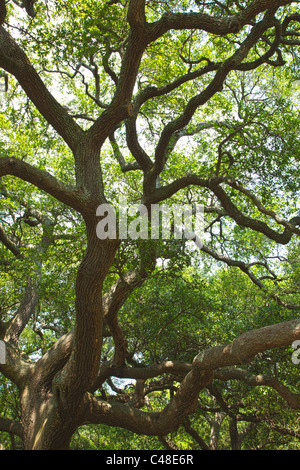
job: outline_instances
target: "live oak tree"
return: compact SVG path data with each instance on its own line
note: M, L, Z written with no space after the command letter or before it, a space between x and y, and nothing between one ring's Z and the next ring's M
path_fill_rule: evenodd
M297 1L266 0L214 2L135 0L74 2L55 0L44 2L0 2L0 66L8 80L8 89L2 99L0 157L1 195L1 223L0 228L2 276L0 337L6 344L6 364L0 365L0 372L18 388L20 403L20 421L0 417L0 430L22 437L25 449L68 449L74 431L83 424L104 424L128 429L138 434L157 436L168 446L167 435L184 423L186 431L194 434L188 416L197 409L199 393L207 389L229 414L232 448L238 448L237 417L219 395L214 383L231 381L273 388L292 410L299 410L299 395L272 375L253 374L245 365L267 350L291 345L300 338L297 260L300 217L297 212L299 141L297 130L299 109L296 94L300 18ZM242 271L272 304L288 311L283 320L237 333L226 345L206 340L191 357L157 354L146 357L122 317L131 298L136 299L132 308L144 300L134 296L138 288L164 271L164 260L168 260L167 269L179 271L191 256L186 241L99 239L96 233L98 205L107 203L117 206L120 196L127 196L130 203L142 203L150 210L152 203L205 204L205 232L199 254ZM144 409L152 379L160 378L171 394L159 410ZM129 396L114 386L113 378L128 379L136 384L134 392ZM195 306L177 301L175 310L179 316ZM158 318L165 305L158 302L152 315ZM106 383L114 388L114 398L104 393ZM171 318L160 328L168 330ZM42 347L32 347L40 338ZM202 448L207 447L198 435Z

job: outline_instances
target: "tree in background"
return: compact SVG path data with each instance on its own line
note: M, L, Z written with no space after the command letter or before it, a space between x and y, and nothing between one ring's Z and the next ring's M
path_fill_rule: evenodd
M268 366L269 350L288 346L300 339L298 262L299 204L299 103L297 96L299 25L298 1L230 1L224 2L132 0L70 2L55 0L46 2L0 2L0 60L3 82L0 152L1 200L1 246L0 338L6 343L6 364L1 364L3 397L17 397L0 418L0 430L21 437L25 449L67 449L78 427L89 424L123 428L134 433L155 436L169 449L174 445L168 435L182 427L200 448L216 448L223 420L228 420L229 442L224 438L221 445L238 449L243 441L258 448L267 443L273 430L298 438L297 430L284 426L293 422L293 411L300 408L291 347ZM100 239L97 235L97 208L104 203L117 207L121 196L150 210L152 204L205 204L203 245L197 246L190 240L124 239L120 237ZM237 395L246 396L246 387L268 386L287 406L284 422L273 420L263 393L257 393L262 405L246 397L247 412L242 414ZM243 276L220 274L220 264L242 272ZM261 432L259 443L248 436L258 425ZM253 283L256 290L244 286L245 278ZM280 359L289 365L277 372ZM208 425L198 423L200 411Z

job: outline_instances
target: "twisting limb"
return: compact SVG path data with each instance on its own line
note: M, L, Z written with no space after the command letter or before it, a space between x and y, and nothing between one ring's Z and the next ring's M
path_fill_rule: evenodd
M265 386L270 387L277 391L279 395L283 398L292 409L300 409L300 394L291 392L288 387L281 383L277 378L263 374L264 375L255 375L243 369L238 368L234 367L230 367L214 371L214 377L219 380L225 381L230 380L236 380L241 381L252 387L261 386Z
M249 331L242 335L226 346L217 346L200 352L195 358L179 387L174 397L161 412L143 412L129 405L116 402L109 403L97 399L89 394L85 394L81 420L85 422L107 424L111 426L121 426L136 433L142 428L145 435L165 435L177 429L187 415L193 412L197 406L198 395L201 389L209 387L216 373L214 371L224 367L248 363L252 361L256 354L267 349L290 345L295 340L300 338L300 319ZM280 389L279 385L271 381L271 383ZM189 403L186 402L186 396L189 396ZM130 414L131 419L127 420Z
M274 212L268 210L268 215L272 215L275 220L286 226L284 232L279 233L269 227L266 223L244 215L234 204L221 186L213 182L211 185L212 190L219 200L227 214L237 222L241 226L250 228L263 234L277 243L285 245L291 240L293 233L300 235L300 231L295 227L300 225L300 217L293 218L288 222L285 221L276 216ZM267 213L266 208L264 211L262 204L259 204L261 211ZM258 205L258 199L251 197L252 200ZM243 190L247 195L251 195L250 191ZM241 189L241 185L235 184L234 186Z
M16 158L10 157L0 157L0 176L11 175L19 178L30 183L71 207L80 212L83 208L83 201L81 193L74 188L66 185L62 182L46 171L33 166L28 163Z
M266 0L262 1L258 0L254 0L245 8L235 15L225 16L216 16L200 13L193 12L187 13L166 13L156 22L151 25L151 31L153 40L157 39L163 35L168 31L172 29L177 30L202 30L215 35L224 36L231 33L237 34L243 26L254 23L252 22L258 14L270 9L274 9L273 12L281 6L287 5L291 2L287 0L278 1L274 4L274 0Z
M43 82L40 76L35 69L24 52L9 33L2 27L0 27L0 67L15 76L27 95L35 105L39 111L44 117L62 137L71 149L75 149L80 138L82 139L83 131L63 107L57 101L49 91Z
M21 258L23 256L18 245L17 241L15 240L5 232L4 228L1 223L0 226L0 242L8 248L17 258Z
M155 166L151 174L152 182L162 172L165 165L168 146L171 139L175 132L185 127L190 121L199 107L204 104L223 87L223 84L229 72L238 67L248 54L259 38L274 22L273 13L266 12L263 20L255 25L249 34L232 56L225 60L218 69L214 77L206 88L190 100L181 115L176 119L168 123L163 130L155 151Z
M141 168L138 162L139 161L129 162L127 163L120 149L115 137L114 133L112 133L109 137L109 138L113 151L115 157L118 162L123 173L134 170L141 170Z
M132 292L143 284L153 271L155 267L156 256L155 249L150 250L148 256L142 253L142 247L140 251L141 260L137 267L133 270L121 275L118 280L103 297L104 320L109 328L114 340L115 350L113 365L117 367L124 365L127 352L127 342L119 323L118 318L119 311Z

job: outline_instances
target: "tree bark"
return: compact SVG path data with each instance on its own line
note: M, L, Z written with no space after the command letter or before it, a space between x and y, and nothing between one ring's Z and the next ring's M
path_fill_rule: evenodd
M300 321L296 320L251 331L242 335L230 344L211 348L200 352L191 365L169 361L143 368L131 368L125 365L126 342L117 317L118 312L133 289L141 284L149 271L155 267L155 260L151 259L117 281L113 288L105 297L102 293L103 285L119 245L119 240L98 240L96 232L96 210L99 204L106 202L100 159L101 146L109 136L117 153L113 132L126 119L126 134L128 147L136 161L133 168L144 171L144 189L143 200L148 205L167 199L181 189L194 185L214 193L226 214L240 226L250 228L281 244L289 243L293 233L298 233L299 217L284 223L284 232L279 234L265 223L247 217L234 204L220 184L225 183L250 198L261 212L274 218L245 188L220 176L204 179L198 175L188 174L160 188L156 187L157 179L165 168L179 132L184 132L198 110L220 91L229 73L234 70L251 70L268 61L278 48L281 38L281 25L274 17L274 12L281 6L290 5L292 1L255 0L237 14L221 17L194 12L186 13L167 13L151 25L146 21L145 0L129 0L128 5L128 23L130 28L119 76L113 74L116 90L112 100L88 131L84 131L50 92L23 50L2 25L6 15L5 0L0 0L0 67L13 75L37 109L73 152L76 186L69 187L48 173L18 159L5 156L0 158L0 176L12 175L30 183L82 215L86 226L87 250L77 272L75 309L76 313L74 330L61 338L39 361L33 362L19 352L18 345L19 336L32 316L37 302L36 290L29 284L15 318L7 325L0 324L0 334L7 343L7 364L0 366L0 370L18 386L20 393L22 424L0 420L0 428L24 437L25 450L68 450L71 437L78 426L88 423L96 423L125 428L137 433L164 436L178 428L186 417L197 408L199 392L210 385L214 377L229 377L238 378L253 386L262 385L272 386L296 410L299 406L299 398L275 379L259 376L251 377L235 369L222 374L221 368L248 363L259 353L267 349L290 345L292 341L300 338ZM205 67L188 73L161 87L146 87L132 104L132 98L143 54L146 48L170 30L198 30L220 36L237 32L243 27L252 23L252 27L230 57L219 63L208 61ZM101 400L91 394L108 377L114 376L144 380L171 372L180 376L180 386L168 404L159 412L145 412L130 404ZM137 132L137 118L140 108L149 99L167 94L183 84L214 71L214 77L202 91L188 100L180 115L165 125L159 138L152 160L139 143ZM104 320L111 331L115 347L115 353L112 363L100 366ZM245 62L249 54L269 28L275 28L274 41L268 45L266 52L251 62ZM221 425L224 415L218 412L212 425L210 448L216 449ZM0 239L15 257L21 254L0 225ZM240 443L235 420L231 419L230 428L232 448L238 448ZM239 267L245 272L250 271L244 263L234 263L207 250L209 254ZM256 16L263 13L264 19L256 21ZM284 24L285 29L291 20L287 19ZM199 439L200 444L204 449L206 444Z

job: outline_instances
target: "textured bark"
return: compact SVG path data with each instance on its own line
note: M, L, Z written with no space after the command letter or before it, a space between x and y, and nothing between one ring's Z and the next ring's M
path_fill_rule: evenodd
M217 412L211 420L210 422L211 426L211 430L209 444L209 449L212 450L216 450L218 449L218 445L221 426L223 420L225 416L225 415L219 412Z
M22 424L0 419L0 429L23 436L25 450L59 450L68 448L72 435L79 425L96 423L125 428L137 433L164 436L178 428L197 407L199 392L210 386L214 378L240 380L252 386L271 386L293 409L299 409L299 396L292 393L274 377L250 376L231 366L249 363L259 353L268 349L287 346L300 337L300 321L296 320L251 331L242 335L230 344L217 346L199 352L191 364L168 361L142 368L129 366L124 362L128 356L126 340L118 320L118 312L133 290L141 285L155 266L156 254L151 252L147 261L142 251L141 262L137 268L120 277L105 296L102 291L107 274L113 263L119 244L119 240L99 240L96 235L96 210L99 204L106 202L100 159L101 146L109 138L123 171L137 169L143 172L143 200L148 206L164 200L192 185L199 186L216 197L223 208L222 213L240 225L261 233L280 244L288 244L293 234L298 234L299 217L285 222L263 207L260 201L238 183L218 176L219 166L215 175L208 179L192 174L187 174L163 187L157 187L157 179L163 170L180 135L191 122L197 110L220 91L229 73L234 70L247 71L267 62L276 52L280 63L279 47L282 42L282 35L292 20L299 21L298 14L285 18L281 24L273 17L279 6L290 5L292 1L254 0L236 15L219 17L199 13L168 13L152 24L146 23L145 0L129 0L128 8L129 31L119 77L109 69L108 59L104 58L104 70L110 75L116 87L113 99L88 130L84 131L67 111L52 95L18 43L2 25L6 15L5 0L0 0L0 67L14 76L36 108L70 148L73 154L76 181L71 188L50 174L21 160L5 156L0 158L0 176L10 175L28 182L81 214L85 222L87 250L78 270L76 282L76 314L74 330L60 338L40 360L33 362L20 353L18 343L21 332L33 315L37 300L35 286L29 281L19 308L9 324L0 323L0 335L7 347L7 363L0 366L0 371L18 386L20 393ZM161 87L146 87L131 101L144 51L152 43L171 30L200 30L219 36L235 33L252 24L242 42L236 42L235 52L222 62L214 63L206 59L203 67L186 73ZM152 159L142 147L137 132L137 118L142 106L150 99L163 96L174 91L182 85L210 73L214 74L209 84L189 100L179 116L164 126ZM163 374L172 374L180 381L180 385L168 404L159 412L145 412L139 409L145 401L144 381ZM114 377L137 379L135 397L127 403L96 398L93 394L105 380ZM280 234L264 223L246 216L233 203L221 185L228 185L250 199L261 213L270 217L285 228ZM127 166L118 148L113 132L125 120L127 145L135 161ZM198 440L202 448L216 449L223 414L217 413L213 422L210 446L206 445L186 421L186 430ZM275 28L273 43L268 43L267 51L255 60L247 62L247 58L257 43L270 28ZM102 341L105 327L109 330L114 342L115 350L113 361L101 363ZM203 251L232 266L237 266L261 287L245 263L223 258L205 246ZM20 249L0 225L0 241L17 257L21 257ZM231 415L230 433L233 448L240 448L236 422ZM52 234L44 229L43 238L44 248L53 242ZM30 15L34 17L33 2L24 2ZM161 438L167 446L173 445L165 438ZM44 222L36 212L38 223Z
M6 7L6 0L0 0L0 26L4 23L6 16L7 12Z

